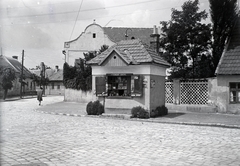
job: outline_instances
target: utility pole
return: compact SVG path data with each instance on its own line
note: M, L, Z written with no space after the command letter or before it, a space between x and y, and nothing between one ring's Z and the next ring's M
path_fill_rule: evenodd
M22 93L23 79L23 70L24 64L23 66L24 60L24 50L22 50L22 64L21 69L20 82L20 98L22 98Z

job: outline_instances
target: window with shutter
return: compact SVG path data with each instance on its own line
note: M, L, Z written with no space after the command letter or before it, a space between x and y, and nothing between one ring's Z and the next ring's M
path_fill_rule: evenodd
M143 88L143 77L139 75L135 75L131 77L131 96L142 96Z
M95 78L96 86L96 95L99 96L106 96L106 78L104 77L97 77Z

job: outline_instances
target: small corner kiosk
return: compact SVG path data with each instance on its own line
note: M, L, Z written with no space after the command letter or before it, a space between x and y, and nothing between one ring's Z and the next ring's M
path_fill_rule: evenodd
M159 55L155 51L144 44L138 39L133 40L127 40L121 41L117 43L93 59L87 62L92 68L92 89L98 100L102 101L105 97L105 108L123 109L127 109L131 114L131 108L137 106L145 107L149 112L154 109L158 106L165 105L165 82L166 70L170 65Z

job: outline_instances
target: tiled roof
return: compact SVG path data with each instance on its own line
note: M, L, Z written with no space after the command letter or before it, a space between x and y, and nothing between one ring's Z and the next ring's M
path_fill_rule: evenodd
M127 64L131 64L150 63L154 63L163 65L168 66L170 66L169 63L164 60L162 56L157 54L154 50L150 49L148 45L142 43L140 40L136 39L134 40L123 40L117 43L93 59L87 62L89 64L94 64L101 65L113 51L115 51L124 59Z
M16 72L17 76L20 76L22 67L22 64L16 59L4 56L0 56L0 66L3 67L9 67L11 68ZM26 78L31 78L32 74L26 67L23 67L23 73Z
M219 62L218 67L216 71L216 74L221 75L240 75L240 17L238 17L238 18L231 34L229 42Z
M63 69L58 69L56 72L56 69L46 69L45 71L45 75L48 79L49 78L50 81L63 81ZM33 73L37 75L38 76L40 76L40 70L31 70L32 72Z
M64 70L60 69L59 70L54 72L49 78L50 81L63 81L63 71Z
M153 32L153 28L135 28L117 27L103 27L104 31L113 42L118 42L122 40L126 40L125 34L126 34L127 31L128 38L127 39L131 39L133 36L135 39L139 39L144 43L150 45L150 41L152 40L150 36Z

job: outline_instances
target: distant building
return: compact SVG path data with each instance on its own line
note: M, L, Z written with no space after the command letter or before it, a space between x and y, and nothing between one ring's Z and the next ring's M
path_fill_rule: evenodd
M64 92L65 88L63 84L63 69L59 69L59 67L57 66L55 66L55 69L46 69L45 72L45 77L49 79L49 81L47 85L45 87L45 95L64 95ZM38 76L40 76L40 70L32 70L30 71Z
M14 70L16 75L16 79L13 83L13 88L9 90L8 91L8 96L19 96L20 94L20 89L21 85L20 80L22 65L18 60L17 58L18 58L17 56L13 56L13 58L8 57L1 55L0 58L0 66L4 68L10 68ZM24 78L22 86L22 95L34 94L35 90L35 83L33 80L32 73L25 67L23 67L23 78ZM0 87L0 93L1 97L3 95L3 91L1 85Z
M144 43L148 45L152 45L154 46L155 39L150 37L150 35L154 32L154 28L136 28L114 27L102 27L94 22L93 24L88 25L84 31L80 35L80 36L75 39L71 41L64 42L64 46L66 61L70 65L74 65L75 59L83 58L83 53L100 51L98 50L104 45L111 46L120 41L123 40L139 39ZM155 30L156 32L156 27Z
M220 60L216 71L217 77L218 92L217 99L217 103L219 110L219 111L223 112L240 113L240 18L239 16L233 29L230 37L226 47Z

